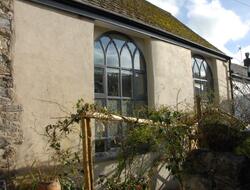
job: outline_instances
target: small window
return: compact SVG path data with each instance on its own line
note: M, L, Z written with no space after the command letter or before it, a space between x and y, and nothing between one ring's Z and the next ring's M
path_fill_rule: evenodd
M95 72L95 101L98 105L107 107L107 109L113 112L129 116L133 115L133 110L147 104L147 95L146 72L146 66L144 58L141 52L135 43L129 38L123 35L115 33L106 33L95 41L95 56L94 60ZM124 135L125 125L120 123L105 123L98 121L96 123L96 133L95 150L97 156L109 155L118 150L119 144L119 140Z
M209 102L211 102L213 98L213 91L214 93L213 86L213 79L211 70L208 64L204 58L197 56L196 56L192 58L192 68L193 74L194 88L194 92L195 96L198 96L202 98L202 101Z

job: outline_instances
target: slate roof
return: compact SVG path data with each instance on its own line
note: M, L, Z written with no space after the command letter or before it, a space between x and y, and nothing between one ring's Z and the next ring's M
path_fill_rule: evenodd
M167 32L173 35L195 43L223 54L220 50L203 38L197 34L177 19L169 13L144 0L73 0L75 1L94 6L103 10L107 10L108 11L128 18L141 23L146 24L159 29Z

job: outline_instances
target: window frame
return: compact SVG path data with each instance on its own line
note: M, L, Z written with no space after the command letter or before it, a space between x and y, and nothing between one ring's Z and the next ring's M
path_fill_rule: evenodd
M131 101L132 111L136 102L145 102L146 106L148 103L147 78L147 74L146 61L142 52L136 42L128 36L123 34L124 33L110 31L102 34L94 40L94 53L96 50L95 46L98 41L101 46L104 60L103 64L94 64L94 72L95 74L96 68L103 69L103 93L98 93L94 92L95 101L103 101L105 106L108 106L108 100L114 101L112 100L118 101L118 107L117 109L121 114L123 110L123 101L127 101L127 100ZM119 72L118 84L119 86L118 96L110 96L108 90L108 69L117 69ZM123 77L122 75L123 71L131 73L131 96L129 97L123 96ZM118 66L112 66L108 65L107 60L107 55L109 46L112 42L118 55ZM143 80L144 86L143 90L145 95L141 96L135 97L135 88L136 74L143 75ZM130 68L126 68L122 66L122 52L126 46L130 54L132 67ZM96 157L101 160L106 159L114 158L117 154L112 154L109 149L108 151L104 150L104 152L95 152ZM110 141L109 143L115 138L109 135L109 130L105 126L105 131L106 135L100 138L101 137L95 138L95 142L99 140L104 140L104 143L108 143L105 141ZM115 36L121 37L125 43L120 47L120 51L115 42ZM138 64L143 64L143 68L139 70L135 68L135 64L137 53L139 53L140 59ZM101 40L104 37L108 37L109 41L105 48ZM129 43L134 44L134 50L132 53ZM123 124L118 125L118 130L122 130ZM94 61L95 63L95 58Z
M210 65L208 61L204 57L200 55L195 54L193 55L192 56L192 74L193 80L194 96L197 97L197 96L201 97L203 103L209 103L213 102L214 96L214 79L212 70ZM206 91L207 95L204 96L204 93L200 92L197 95L195 88L195 84L199 82L205 82L207 85L208 90ZM194 74L195 73L194 70L195 65L196 64L197 65L199 73L199 77L195 77ZM205 72L206 76L205 77L201 77L200 75L202 66L205 69L206 73ZM199 68L199 66L197 61L195 60L199 59L202 60L202 61ZM206 63L207 68L205 68L204 63ZM209 78L210 76L210 80Z

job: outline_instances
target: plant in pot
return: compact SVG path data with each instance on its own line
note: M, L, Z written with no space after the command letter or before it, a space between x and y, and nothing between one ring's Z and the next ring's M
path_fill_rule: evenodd
M41 164L37 165L36 162L33 162L30 173L33 183L32 181L32 189L37 190L62 190L59 178L59 169L56 164L50 165L45 166Z

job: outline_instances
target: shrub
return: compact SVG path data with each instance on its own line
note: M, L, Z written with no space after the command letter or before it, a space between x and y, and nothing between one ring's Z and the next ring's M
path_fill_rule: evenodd
M232 116L222 112L218 110L208 110L208 111L204 113L201 121L200 124L199 139L200 147L209 149L213 151L224 152L229 152L233 151L235 147L239 145L242 139L242 134L241 132L244 127L244 124Z
M250 158L250 137L246 137L248 138L244 138L246 139L236 147L234 152L239 155L245 156L249 158Z

